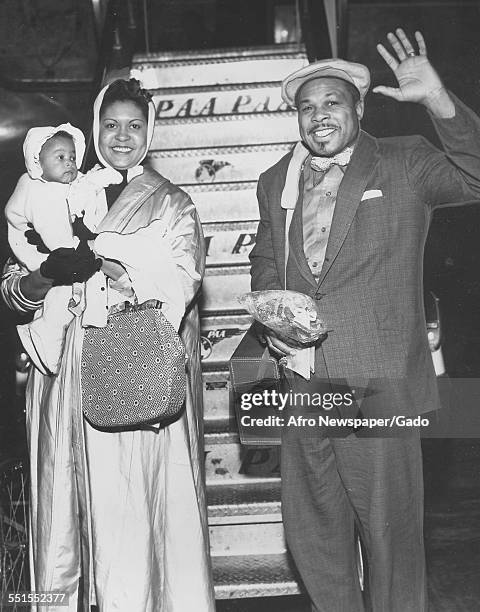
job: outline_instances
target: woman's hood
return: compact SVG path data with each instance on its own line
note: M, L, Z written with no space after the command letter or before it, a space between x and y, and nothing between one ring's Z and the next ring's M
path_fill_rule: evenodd
M97 157L101 164L106 167L112 167L104 158L101 153L99 147L100 109L106 92L112 83L109 83L100 91L95 100L93 108L93 141ZM156 112L155 105L151 99L148 104L147 133L147 139L145 153L138 163L140 164L145 158L147 154L153 137L153 133L155 125L155 118Z

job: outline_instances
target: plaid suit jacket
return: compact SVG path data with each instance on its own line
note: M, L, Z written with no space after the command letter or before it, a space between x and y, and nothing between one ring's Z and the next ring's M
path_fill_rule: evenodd
M331 378L345 380L361 385L371 380L388 382L388 390L381 407L382 414L413 415L436 409L439 403L436 381L427 339L423 300L423 253L431 216L435 207L457 205L480 200L480 119L455 97L456 113L454 118L433 121L445 151L439 150L420 136L377 139L362 131L339 189L325 260L318 284L310 271L303 250L303 242L301 189L290 229L290 252L287 269L287 288L304 293L318 299L330 333L316 353L325 365L324 372ZM287 155L260 176L257 192L260 214L256 244L251 253L252 290L283 289L285 249L284 238L286 212L279 206L291 153ZM368 199L361 199L368 190L375 190Z

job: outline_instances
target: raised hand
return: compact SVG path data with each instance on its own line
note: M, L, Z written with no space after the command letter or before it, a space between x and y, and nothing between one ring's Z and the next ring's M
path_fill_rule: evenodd
M427 104L430 98L436 95L443 89L443 85L437 73L428 59L425 41L420 31L415 32L415 39L418 46L418 54L403 30L399 27L394 34L390 32L387 37L396 55L396 59L382 44L377 44L377 50L396 76L398 83L398 87L376 86L373 91L403 102L414 102Z

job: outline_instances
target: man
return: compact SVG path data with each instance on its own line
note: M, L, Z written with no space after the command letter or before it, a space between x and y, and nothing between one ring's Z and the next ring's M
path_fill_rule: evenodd
M314 374L293 374L293 387L305 391L328 379L374 383L374 401L362 400L362 414L412 416L438 408L438 393L426 334L422 287L423 250L433 208L480 199L480 119L445 89L428 59L422 34L416 32L417 53L402 29L388 35L396 58L381 45L376 47L398 79L398 88L376 87L373 91L401 101L419 103L428 110L446 152L439 151L421 137L376 139L359 129L370 79L367 67L336 59L319 61L285 78L282 87L283 100L297 108L302 143L260 177L258 188L260 219L256 245L251 254L252 290L281 289L286 287L317 299L330 333L314 352ZM400 437L360 437L350 430L343 438L331 437L320 427L290 427L284 427L282 438L282 508L287 541L316 612L356 612L366 609L359 583L356 562L355 528L363 541L368 568L369 605L374 612L422 612L427 610L423 530L423 483L419 432L413 428ZM265 329L265 340L275 356L298 360L304 353L287 340ZM289 233L287 266L285 270L285 227L288 209L294 208Z

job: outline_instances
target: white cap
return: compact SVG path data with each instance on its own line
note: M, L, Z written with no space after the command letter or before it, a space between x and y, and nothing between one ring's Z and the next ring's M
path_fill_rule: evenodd
M361 64L346 61L341 59L332 58L315 62L296 71L285 78L282 83L282 99L289 105L295 108L295 98L299 89L303 84L312 79L330 77L339 78L354 85L359 92L361 100L366 94L370 85L370 73L368 68Z
M85 151L85 139L83 133L77 128L68 123L56 127L50 126L31 128L27 133L23 146L26 169L32 179L37 179L41 178L43 171L40 164L39 155L42 148L46 141L53 137L57 132L67 132L72 138L74 143L76 154L76 164L78 168L81 165Z

